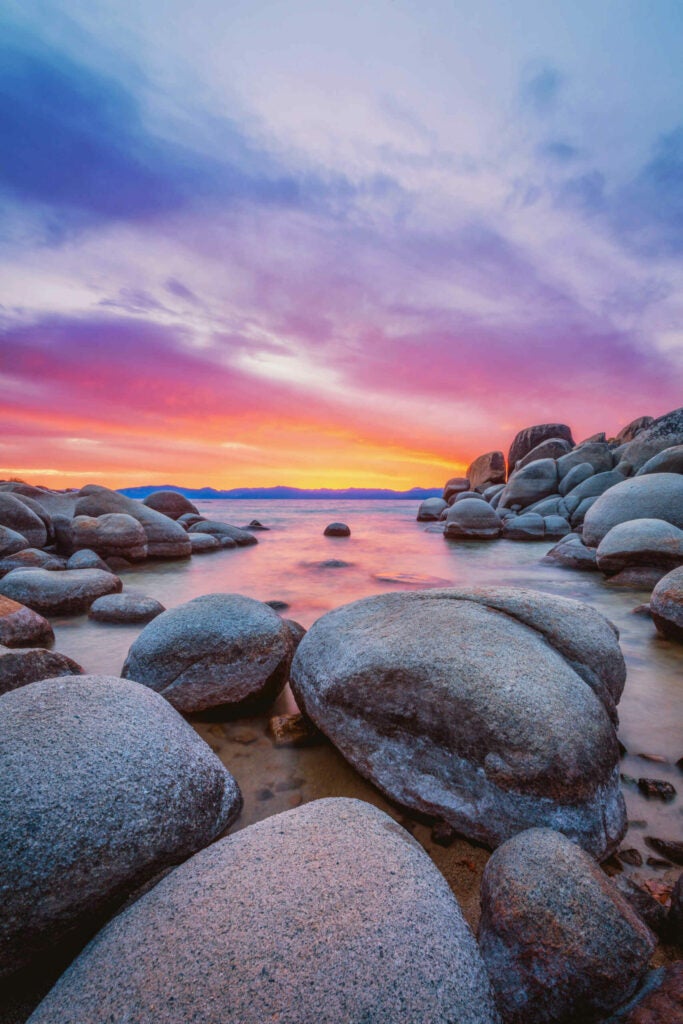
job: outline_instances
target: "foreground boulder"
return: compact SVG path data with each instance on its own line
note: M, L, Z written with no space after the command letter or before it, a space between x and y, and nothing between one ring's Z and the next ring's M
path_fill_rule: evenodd
M683 475L663 473L646 475L625 480L612 487L599 497L585 515L583 537L588 546L597 547L610 530L619 523L637 519L661 519L683 530Z
M59 676L83 675L83 669L74 661L63 654L38 648L32 649L12 650L0 644L0 695L34 682Z
M196 733L165 701L144 687L117 678L82 676L39 681L0 696L0 977L28 963L37 953L91 931L134 889L167 865L179 862L213 840L238 815L242 799L234 779Z
M659 633L670 640L683 641L683 567L672 570L656 584L650 599L650 609L654 623Z
M36 612L20 603L4 596L0 596L0 644L8 648L38 646L46 646L54 642L54 632L49 622Z
M76 515L84 515L98 518L109 513L123 513L133 517L142 525L146 536L148 557L153 558L172 558L189 557L191 553L191 546L185 530L166 516L140 502L98 485L89 485L81 489L75 508Z
M50 571L43 569L17 569L0 580L0 594L11 598L44 615L70 615L84 613L97 598L105 594L120 592L122 588L121 580L112 573L96 569Z
M346 799L327 799L264 820L206 849L174 871L113 921L96 937L31 1017L32 1024L123 1021L128 1023L261 1024L320 1024L323 1020L355 1024L495 1024L498 1020L486 975L475 942L445 881L420 847L389 817L368 804Z
M178 520L182 515L189 514L199 515L198 511L194 504L185 496L173 491L161 490L152 493L143 499L143 504L174 520Z
M588 605L512 587L382 594L346 605L319 618L301 641L292 665L291 684L300 708L323 731L357 770L398 803L441 818L466 835L494 847L527 826L546 824L564 831L599 858L614 849L625 828L625 810L619 787L617 740L613 721L626 674L614 627Z
M147 623L165 611L164 606L157 600L148 596L128 593L117 593L103 596L97 599L91 606L89 610L89 617L96 621L122 624L135 623Z
M665 571L683 564L683 531L661 519L643 519L630 520L616 525L608 532L597 547L596 556L597 565L602 572L612 575L624 569L639 566L658 567Z
M510 447L508 455L508 470L510 474L514 471L517 462L522 459L530 452L544 441L554 439L565 439L572 448L574 443L570 429L566 424L541 424L525 428L517 433Z
M23 502L14 494L6 492L0 492L0 524L23 536L31 547L42 548L47 543L48 531L44 522L28 505Z
M607 877L581 849L561 834L550 829L533 829L515 836L496 851L484 870L481 893L482 914L477 938L505 1024L548 1024L559 1021L589 1021L602 1018L629 1000L645 973L655 946L655 937Z
M293 650L293 641L286 623L267 605L243 596L231 594L213 594L202 596L160 615L145 627L131 647L122 670L122 676L138 681L160 693L179 711L194 712L218 706L229 706L239 711L272 703L286 683Z

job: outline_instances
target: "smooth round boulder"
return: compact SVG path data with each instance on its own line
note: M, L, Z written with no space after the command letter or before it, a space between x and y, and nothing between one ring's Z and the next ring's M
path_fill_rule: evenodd
M111 567L95 552L89 549L82 549L77 551L68 558L65 568L69 571L79 569L88 569L95 568L104 571L111 571Z
M217 1024L265 1024L320 1024L325 1021L349 1024L499 1024L489 983L473 937L446 882L418 844L386 814L361 801L340 798L320 800L260 822L220 841L179 867L115 919L89 945L33 1014L31 1024L125 1021L129 1024Z
M208 534L217 537L224 548L239 546L250 546L258 543L257 538L251 533L246 530L226 523L209 520L204 520L190 526L188 531L189 535L196 533Z
M220 550L222 546L220 538L212 534L196 532L189 533L193 555L213 551Z
M101 596L122 591L122 581L112 573L96 569L50 571L43 569L16 569L0 580L0 594L11 598L44 615L71 615L86 612L92 603Z
M66 568L66 560L59 556L52 553L33 548L27 547L11 555L7 555L0 560L0 577L6 575L15 569L24 568L41 568L50 571L60 570Z
M650 599L650 610L657 630L662 636L679 642L683 641L683 566L673 570L663 577L655 586Z
M443 511L448 507L447 503L444 499L437 497L431 497L422 501L418 509L417 517L417 521L434 521L439 519Z
M570 492L581 483L590 477L594 475L595 471L590 462L582 462L570 469L560 481L558 487L559 495L564 496Z
M147 596L128 593L117 593L103 596L94 601L89 610L88 614L91 619L101 622L126 624L131 623L147 623L165 611L165 607L157 600Z
M292 637L286 623L269 607L261 602L235 594L212 594L202 596L163 613L146 626L130 648L122 672L123 677L133 679L160 693L180 712L196 712L219 706L238 711L265 706L273 701L286 683L293 651Z
M587 545L597 547L610 530L619 523L646 518L661 519L683 530L683 475L663 473L630 478L612 487L598 498L585 515L583 537Z
M494 847L527 826L543 824L563 830L598 858L614 850L627 824L619 782L619 760L614 711L624 685L625 667L614 626L592 608L578 602L518 588L483 588L384 593L339 608L317 619L301 642L293 660L290 681L298 705L361 774L399 804L443 819L465 835Z
M509 519L505 522L502 534L503 538L511 540L542 540L545 535L545 520L541 514L530 512L525 513Z
M486 501L479 498L467 498L461 501L456 499L453 505L448 509L444 537L448 539L492 539L499 536L502 528L502 522L499 515Z
M520 469L532 462L547 458L551 458L556 460L573 449L573 445L564 438L549 438L537 445L516 463L515 469Z
M482 501L486 500L482 494L476 491L472 490L470 491L461 492L455 496L453 504L460 502L467 499L472 499Z
M544 533L545 539L554 539L563 537L570 533L571 529L570 525L564 517L560 515L544 515L544 519L545 529Z
M524 508L535 503L546 497L556 493L558 484L557 463L552 459L540 459L514 472L509 479L499 501L498 508L511 508L517 506Z
M576 467L587 463L592 466L594 473L598 473L611 470L614 466L614 456L611 446L607 443L591 442L578 446L568 453L560 457L557 461L559 481L563 481L570 471Z
M235 819L241 807L241 795L234 779L195 731L162 698L138 684L112 677L80 676L56 678L30 684L0 696L0 976L14 972L44 950L89 935L131 892L167 866L178 863L212 841Z
M585 852L559 832L544 828L522 832L497 849L485 867L481 891L482 912L478 932L478 941L505 1024L548 1024L552 1022L601 1020L630 999L644 975L656 944L655 937L604 873Z
M44 522L37 514L14 494L7 492L0 492L0 525L5 527L23 536L31 547L40 548L44 547L47 542L48 532Z
M348 537L352 534L347 524L337 522L333 522L326 527L324 531L324 536L333 537Z
M142 525L146 536L147 546L147 554L149 558L180 558L189 557L191 553L191 545L184 528L166 516L140 502L98 485L88 485L80 490L75 506L75 514L98 517L111 513L120 513L130 515Z
M574 443L570 428L564 424L541 424L525 428L519 431L515 437L508 452L508 470L510 475L515 468L517 462L544 441L555 438L565 439L573 447Z
M0 644L8 648L38 646L49 646L54 640L54 632L49 622L36 612L20 603L4 596L0 596Z
M12 555L29 547L29 542L23 535L8 527L0 525L0 557L4 557L8 555Z
M644 518L620 523L613 527L601 541L596 550L596 560L599 569L607 575L612 575L624 569L636 566L660 567L666 571L683 564L683 530L663 520Z
M443 499L448 503L459 493L472 489L468 477L455 477L448 480L444 487L442 495Z
M38 648L32 649L12 650L0 644L0 695L18 688L40 680L61 676L83 675L83 668L64 654Z
M653 473L683 473L683 443L666 449L655 455L644 464L636 473L637 476L646 475Z
M199 514L184 513L176 521L186 529L198 522L204 521L205 517Z
M184 514L199 514L195 505L185 496L174 491L161 490L152 493L143 499L144 505L155 510L173 520L177 520Z
M578 535L572 533L568 535L550 550L541 561L553 563L567 568L588 571L597 571L596 550L586 546Z
M504 483L506 476L506 465L503 451L491 451L477 457L469 466L466 475L472 490L483 490L492 485Z
M148 553L147 537L142 525L137 519L125 513L110 513L95 517L80 515L75 516L71 523L71 543L72 551L86 549L94 551L103 558L115 556L123 557L132 562L146 560Z

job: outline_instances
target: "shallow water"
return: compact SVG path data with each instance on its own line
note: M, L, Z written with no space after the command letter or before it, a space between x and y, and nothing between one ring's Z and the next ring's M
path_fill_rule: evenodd
M539 563L550 543L451 542L415 521L416 504L408 501L229 501L198 502L200 511L207 517L243 526L255 517L271 530L257 533L258 545L194 556L188 561L152 562L121 574L125 589L151 595L170 608L206 592L236 592L262 600L287 601L286 615L308 627L324 612L357 598L386 591L434 586L502 584L522 586L586 601L608 616L618 626L629 675L620 707L620 738L628 752L621 765L625 776L666 779L681 791L683 776L674 764L683 754L683 647L659 639L650 618L632 612L650 596L645 592L610 588L598 573L582 573ZM230 768L245 793L245 808L237 828L304 801L326 795L355 795L388 808L381 795L356 775L328 744L304 750L275 748L267 734L267 718L236 722L196 720L192 723ZM80 617L55 621L56 646L92 673L119 675L128 648L141 628L104 625ZM674 840L682 837L683 802L679 795L671 804L645 798L630 783L623 787L631 824L622 846L638 848L645 860L653 854L643 842L646 834ZM431 844L427 827L406 822L449 876L461 899L482 868L486 856L464 843L444 850ZM324 538L324 526L336 520L350 524L351 538ZM665 880L677 873L646 866L633 873ZM286 691L278 701L277 710L294 710L292 694ZM321 564L331 560L347 564L331 567Z

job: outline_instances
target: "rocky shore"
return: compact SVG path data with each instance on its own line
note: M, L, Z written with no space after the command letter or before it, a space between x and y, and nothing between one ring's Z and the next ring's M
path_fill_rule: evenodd
M96 485L62 493L7 480L0 492L0 1022L111 1024L210 1022L444 1022L486 1024L680 1021L683 1017L683 880L653 892L620 871L637 852L622 846L626 828L618 710L628 675L615 625L586 603L524 587L464 586L382 593L341 605L304 629L281 606L233 593L208 593L167 609L151 596L127 592L126 575L154 559L248 558L263 523L238 526L205 517L181 494L157 491L140 502ZM508 451L483 454L437 498L423 501L416 518L454 545L559 539L544 558L563 568L603 575L605 587L649 589L652 633L675 645L683 640L683 409L654 420L641 416L612 439L599 434L576 445L566 424L535 425L517 433ZM273 784L284 800L268 818L238 830L244 794L223 761L224 743L261 746L317 762L309 790L290 775ZM125 659L104 676L87 675L75 660L51 648L59 618L85 615L113 630L137 629ZM652 836L652 856L671 868L683 862L681 836ZM338 552L353 542L348 524L331 521L324 534ZM326 760L347 774L348 787L331 793L323 768ZM289 683L300 713L275 715L276 700Z

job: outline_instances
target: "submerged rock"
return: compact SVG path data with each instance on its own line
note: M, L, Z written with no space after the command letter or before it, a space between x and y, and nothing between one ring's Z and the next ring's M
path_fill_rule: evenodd
M324 531L324 536L339 537L347 537L351 535L350 528L345 523L334 522L327 526Z
M199 514L197 508L187 497L174 491L161 490L152 493L143 499L143 505L149 507L173 520L177 520L185 514Z
M113 574L96 569L49 571L42 569L16 569L0 581L0 594L13 599L42 614L49 615L65 615L80 614L88 610L93 601L105 594L120 592L122 588L121 580Z
M164 606L157 600L147 596L128 593L106 595L97 599L91 606L89 610L89 617L97 621L113 623L147 623L165 611Z
M654 623L659 633L670 640L683 641L683 566L670 572L657 582L650 599L650 609Z
M338 798L317 801L262 821L219 842L175 870L106 927L76 961L34 1013L31 1024L122 1021L132 1024L175 1024L179 1022L235 1024L320 1024L323 1020L348 1024L498 1024L490 987L476 944L446 883L423 850L386 814L363 802Z
M626 677L614 627L590 607L573 601L509 587L385 594L354 602L322 616L303 638L292 664L291 683L298 704L359 772L400 804L444 819L465 835L493 846L530 825L547 824L564 831L600 858L615 848L625 829L625 810L619 787L617 739L612 719Z
M36 682L0 696L0 874L3 880L0 907L0 977L30 962L36 954L78 936L87 936L131 892L167 865L179 862L214 839L239 813L242 799L234 779L192 728L157 695L134 683L111 677L77 676Z
M74 661L63 654L38 648L18 650L12 650L0 644L0 695L37 681L58 676L70 676L83 674L83 669Z
M555 830L532 829L509 840L494 853L484 869L481 894L482 913L477 938L505 1024L547 1024L558 1021L586 1021L603 1018L633 996L656 945L654 936L602 871L580 848Z
M0 596L0 644L9 648L39 646L47 646L54 641L54 632L49 622L36 612L20 603L4 596Z
M236 594L213 594L202 596L163 613L146 626L131 647L122 670L122 676L138 681L160 693L179 711L194 712L218 706L230 706L234 711L271 704L286 682L293 651L293 640L288 626L273 610L263 603Z

